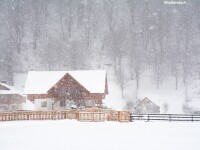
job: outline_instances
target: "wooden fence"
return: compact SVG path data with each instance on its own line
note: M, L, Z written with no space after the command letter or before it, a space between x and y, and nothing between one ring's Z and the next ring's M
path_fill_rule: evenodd
M52 120L69 119L76 119L77 117L77 112L75 111L31 111L27 112L10 112L2 113L1 111L0 116L0 121L7 121L24 120Z
M100 122L108 120L107 119L107 114L104 112L79 112L78 119L80 121L85 121L96 122Z
M131 123L132 122L135 120L153 121L160 121L158 120L163 121L192 121L190 122L196 121L200 121L200 115L196 115L182 114L141 114L137 115L135 114L131 114L130 119Z
M78 119L80 121L92 121L96 122L109 121L113 121L126 122L130 122L130 112L126 111L116 111L109 110L105 111L94 111L96 112L87 111L79 112Z
M128 111L119 111L100 109L86 109L84 110L79 110L59 111L30 111L10 112L0 112L0 121L8 121L29 120L52 120L71 119L75 119L81 121L97 122L110 121L128 122L132 122L136 120L153 121L188 121L192 122L196 121L200 121L200 115L179 114L132 114Z
M0 121L9 121L28 120L52 120L71 119L76 119L80 121L92 121L96 122L105 121L115 121L126 122L130 122L130 112L121 111L117 111L98 109L100 110L87 110L79 111L75 110L65 111L32 111L8 112L1 112L0 115Z

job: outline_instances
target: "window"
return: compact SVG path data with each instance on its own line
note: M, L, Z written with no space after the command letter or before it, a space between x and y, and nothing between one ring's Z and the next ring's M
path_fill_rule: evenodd
M66 107L66 101L64 100L62 101L60 101L60 107Z
M48 102L45 101L41 102L41 107L47 107L47 103Z

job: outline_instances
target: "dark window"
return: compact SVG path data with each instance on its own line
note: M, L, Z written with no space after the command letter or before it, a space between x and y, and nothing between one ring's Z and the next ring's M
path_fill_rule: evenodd
M47 107L47 102L45 101L43 102L41 102L41 107Z
M66 107L66 101L64 100L65 101L60 101L60 107Z

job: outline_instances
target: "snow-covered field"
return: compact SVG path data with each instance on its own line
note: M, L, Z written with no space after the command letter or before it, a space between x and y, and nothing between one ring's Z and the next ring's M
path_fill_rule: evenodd
M200 150L200 123L194 122L136 122L130 123L108 122L101 122L97 123L93 122L80 122L73 120L62 120L58 121L30 121L8 122L0 122L0 150Z

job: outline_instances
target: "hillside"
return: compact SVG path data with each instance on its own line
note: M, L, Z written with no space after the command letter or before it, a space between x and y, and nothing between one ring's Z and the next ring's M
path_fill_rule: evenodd
M164 0L115 0L61 0L57 1L51 0L14 0L12 1L0 1L0 81L5 81L10 85L18 85L19 80L14 79L16 74L40 70L44 71L104 69L108 71L111 93L106 102L108 106L117 103L115 107L125 108L120 104L127 100L132 101L148 97L162 107L163 103L168 103L169 107L169 112L180 112L184 101L186 107L190 101L199 103L200 61L200 2L197 0L189 0L186 4L176 5L167 4ZM121 97L122 93L124 97Z

